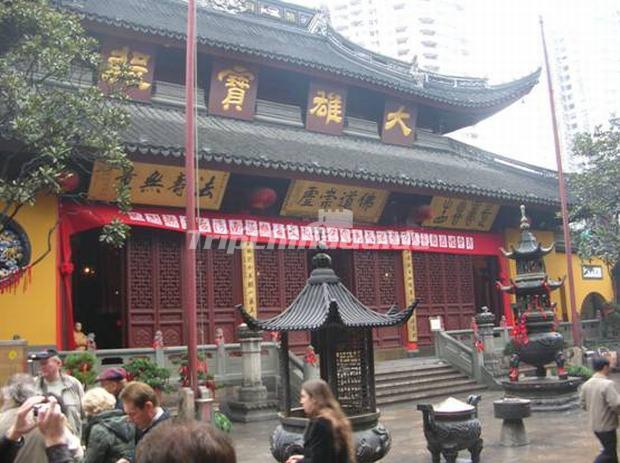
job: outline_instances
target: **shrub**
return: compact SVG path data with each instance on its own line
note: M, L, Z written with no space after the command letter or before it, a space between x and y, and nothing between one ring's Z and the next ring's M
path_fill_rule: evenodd
M91 352L76 352L68 355L64 360L64 367L66 372L80 381L85 386L94 385L97 374L94 370L94 366L96 362L96 356Z
M170 392L175 388L169 383L170 373L166 368L160 367L154 362L146 358L133 358L125 367L130 380L144 382L156 390L159 390L165 392Z
M593 370L586 366L580 365L569 365L566 369L569 376L573 376L580 377L586 380L590 378L593 374Z

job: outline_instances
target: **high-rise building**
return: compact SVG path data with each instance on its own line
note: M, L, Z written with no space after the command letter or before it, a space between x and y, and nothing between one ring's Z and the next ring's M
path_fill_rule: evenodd
M570 153L572 141L578 132L591 132L599 125L605 125L611 117L620 115L620 5L615 1L602 1L589 3L580 14L572 14L560 25L550 17L549 28L552 75L554 82L555 98L563 152Z
M467 62L470 54L470 44L465 33L466 22L464 18L467 1L461 0L328 0L332 26L347 38L364 47L408 62L416 61L418 66L423 70L445 74L468 75L471 67Z

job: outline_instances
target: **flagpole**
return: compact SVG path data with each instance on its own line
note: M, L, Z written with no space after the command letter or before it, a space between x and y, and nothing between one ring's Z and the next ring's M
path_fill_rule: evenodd
M183 290L184 309L187 334L188 360L188 372L189 386L197 393L197 306L196 283L196 246L198 234L195 212L196 208L195 185L195 123L194 104L196 39L195 22L196 7L195 0L188 0L186 50L185 89L185 170L186 192L185 204L187 223L183 256Z
M581 346L581 329L580 316L577 310L576 303L572 260L572 249L570 233L568 222L568 205L566 187L562 164L562 160L554 97L554 94L543 22L542 16L539 17L547 81L554 138L561 208L563 234L565 246L565 251L568 279L568 288L571 313L573 342L575 346Z

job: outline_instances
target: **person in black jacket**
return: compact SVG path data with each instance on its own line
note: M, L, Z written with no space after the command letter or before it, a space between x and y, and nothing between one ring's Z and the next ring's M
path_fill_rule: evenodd
M294 455L289 458L286 463L355 463L355 450L353 446L353 438L351 425L326 382L322 380L312 380L306 382L302 385L300 402L306 415L310 418L308 426L304 434L304 444L303 455Z

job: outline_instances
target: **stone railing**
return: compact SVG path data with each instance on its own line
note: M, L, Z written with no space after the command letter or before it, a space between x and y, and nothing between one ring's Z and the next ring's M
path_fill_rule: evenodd
M160 349L148 348L114 349L105 349L94 351L97 361L95 366L96 370L112 367L121 367L136 358L145 358L156 362L159 366L167 368L171 373L171 382L175 383L179 378L179 367L176 363L187 351L186 346L173 346ZM218 346L211 344L198 346L198 352L206 356L208 364L209 373L214 375L216 382L223 385L235 385L240 383L242 379L242 365L241 348L239 343L229 343ZM272 342L262 342L261 359L262 374L268 384L277 384L277 379L279 375L278 358L278 352L276 344ZM59 353L63 357L74 352L64 351ZM32 363L31 368L37 368L36 363Z
M486 339L484 352L477 352L474 346L474 333L472 329L444 331L434 331L435 352L437 357L445 361L479 381L493 387L497 382L495 378L502 367L501 365L504 351L506 346L511 340L510 333L511 328L505 327L494 327L492 332L493 340ZM600 320L582 320L583 340L593 342L600 339ZM556 329L564 336L565 341L568 346L572 345L572 324L568 322L561 322Z

